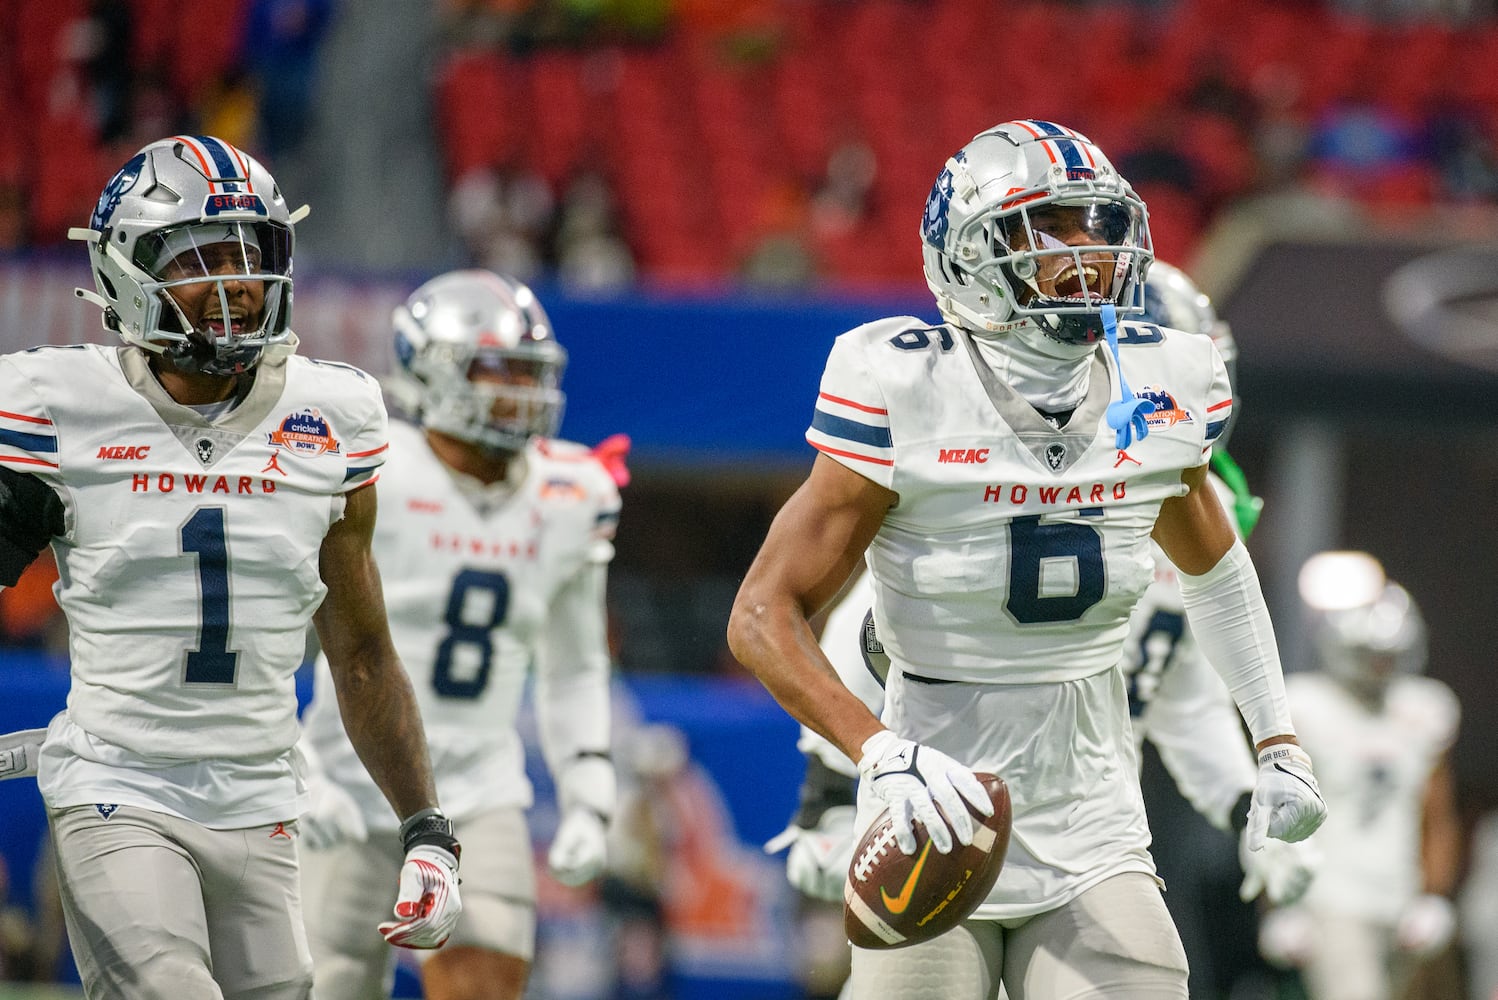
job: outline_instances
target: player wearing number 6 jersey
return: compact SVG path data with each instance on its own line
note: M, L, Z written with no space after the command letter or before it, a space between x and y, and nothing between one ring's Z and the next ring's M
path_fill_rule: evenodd
M1132 609L1152 579L1152 538L1182 572L1183 602L1207 657L1226 679L1261 755L1247 828L1250 841L1307 837L1325 814L1306 755L1296 745L1273 635L1252 564L1206 479L1207 456L1232 410L1231 388L1222 360L1209 339L1117 317L1142 313L1141 281L1152 259L1144 206L1094 143L1049 121L1014 121L983 132L947 161L928 199L922 230L927 278L946 322L935 327L907 317L872 322L837 338L826 365L808 439L819 452L808 479L777 516L735 602L728 633L733 650L791 713L859 763L861 824L888 805L901 850L914 851L913 821L920 820L939 852L974 835L969 809L988 807L974 770L1003 775L1013 801L1013 832L1000 880L973 919L946 935L896 952L853 950L852 994L856 998L991 998L1004 986L1025 999L1186 997L1186 959L1155 883L1120 664ZM829 600L867 551L880 638L891 662L883 717L878 719L842 685L814 641L806 619Z
M458 271L439 276L417 289L395 315L398 376L391 386L420 424L394 423L381 487L387 509L375 532L374 551L384 578L392 634L420 702L439 792L466 845L481 847L486 861L464 870L465 914L448 946L422 965L424 993L434 1000L478 997L519 1000L533 953L535 889L523 810L532 803L516 721L526 679L534 674L536 709L543 751L558 788L562 819L549 856L552 873L566 884L581 884L599 873L604 861L604 834L615 800L615 776L609 756L609 655L606 647L604 586L620 504L614 473L623 480L622 453L600 454L554 438L564 405L559 383L567 357L530 289L487 271ZM303 740L319 763L321 794L308 825L328 847L306 857L307 902L319 1000L388 997L393 957L380 941L357 935L348 918L366 907L385 905L400 851L395 826L379 805L377 790L344 736L322 662Z
M35 771L54 833L61 893L71 944L89 998L305 998L313 978L299 901L295 821L306 805L305 775L298 754L294 679L312 623L330 657L348 729L408 836L396 917L380 929L406 946L435 947L458 914L457 843L438 808L415 701L391 644L369 546L387 430L377 383L358 369L299 358L289 325L293 216L271 176L247 154L212 137L177 136L145 146L107 184L88 227L70 234L87 242L97 290L78 293L99 305L124 345L43 347L0 358L0 584L9 584L48 541L60 566L57 596L70 624L71 685L66 709L51 720ZM357 931L373 938L386 908L356 914Z

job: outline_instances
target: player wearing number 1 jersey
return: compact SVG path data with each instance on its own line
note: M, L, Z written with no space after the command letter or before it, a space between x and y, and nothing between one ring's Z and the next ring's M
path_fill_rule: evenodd
M289 325L293 216L271 176L247 154L213 137L178 136L145 146L107 184L88 227L69 234L87 241L96 288L78 293L99 305L124 344L37 348L0 358L0 585L11 584L43 544L51 544L61 575L55 591L70 625L71 684L67 705L41 737L5 740L16 773L36 773L54 835L62 902L85 993L92 998L306 998L311 970L299 899L295 822L307 799L297 741L295 678L311 623L328 652L348 728L405 834L404 863L389 878L397 919L379 927L391 941L435 948L458 915L457 843L437 804L415 702L391 644L368 544L375 518L375 486L387 447L385 413L376 382L357 369L299 358ZM359 932L375 939L379 909L353 915Z
M1184 603L1207 657L1224 676L1260 750L1260 762L1248 823L1251 838L1304 839L1325 817L1308 758L1296 744L1271 627L1251 562L1205 478L1208 452L1232 410L1231 390L1222 360L1207 338L1117 318L1142 312L1140 284L1152 259L1144 206L1094 143L1049 121L1014 121L983 132L947 161L928 199L922 229L926 275L946 323L934 327L909 317L878 320L838 337L828 358L807 439L819 452L809 478L778 514L735 602L728 633L733 650L791 713L859 764L859 823L888 806L900 850L913 853L918 819L940 852L974 836L969 808L992 809L973 770L1001 774L1013 799L1013 831L1000 880L974 918L944 936L897 951L853 950L852 996L986 1000L1003 988L1024 999L1186 997L1186 962L1156 885L1120 666L1131 610L1153 578L1150 543L1156 540L1181 571ZM881 719L843 686L814 641L806 619L830 599L867 551L880 639L892 662Z
M609 655L606 647L604 585L620 503L615 479L599 454L555 438L564 400L559 386L566 355L530 289L488 271L457 271L437 277L415 291L395 316L399 376L393 385L420 424L394 423L382 485L386 509L374 537L394 639L420 702L439 792L465 843L483 847L485 863L464 867L465 915L448 946L422 965L426 997L519 1000L535 942L532 854L523 811L532 802L516 720L525 684L534 675L536 711L543 751L558 788L562 819L549 856L551 870L562 882L579 885L599 873L604 860L604 835L615 801L615 777L609 754ZM327 846L306 858L307 904L319 1000L360 1000L389 996L392 956L382 942L358 934L347 917L390 896L388 872L399 864L399 841L374 786L344 736L322 663L303 741L318 762L322 788L308 825ZM614 472L623 478L622 455L614 454Z

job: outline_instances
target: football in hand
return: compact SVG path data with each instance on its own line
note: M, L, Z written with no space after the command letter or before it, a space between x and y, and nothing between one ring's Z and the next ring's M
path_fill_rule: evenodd
M991 773L976 773L994 805L994 815L985 818L968 807L977 824L973 843L965 847L954 840L953 851L944 855L935 849L924 826L915 822L916 850L911 856L903 853L896 843L888 808L877 816L856 846L844 888L844 925L849 941L856 946L873 949L896 949L930 940L961 923L985 900L998 878L1008 846L1012 819L1011 801L1005 781Z

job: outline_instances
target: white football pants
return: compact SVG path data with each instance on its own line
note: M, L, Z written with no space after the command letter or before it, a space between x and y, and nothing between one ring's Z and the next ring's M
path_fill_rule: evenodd
M1057 909L1006 925L974 919L931 941L897 950L852 949L852 974L846 996L854 1000L995 1000L1006 993L1009 1000L1187 1000L1187 958L1154 878L1134 872L1109 877Z

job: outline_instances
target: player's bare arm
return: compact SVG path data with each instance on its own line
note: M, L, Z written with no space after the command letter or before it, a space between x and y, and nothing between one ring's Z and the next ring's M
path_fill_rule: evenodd
M389 633L379 575L370 547L378 509L375 489L371 484L347 496L344 517L331 527L320 550L320 570L328 595L314 616L314 624L330 665L345 729L363 764L402 819L438 804L419 711L406 674L399 661Z
M1183 471L1182 478L1189 488L1184 496L1170 498L1163 502L1152 536L1180 570L1193 575L1200 575L1213 568L1232 546L1236 538L1232 525L1215 492L1207 482L1208 465L1204 465Z
M1449 897L1453 895L1460 883L1461 857L1461 823L1456 803L1455 781L1448 752L1440 760L1430 775L1422 802L1421 823L1421 863L1423 887L1426 892Z
M847 690L820 649L808 620L837 594L857 565L898 495L826 457L818 456L807 479L778 513L737 594L728 628L729 645L737 658L751 670L787 711L857 762L864 742L883 727L861 701Z

